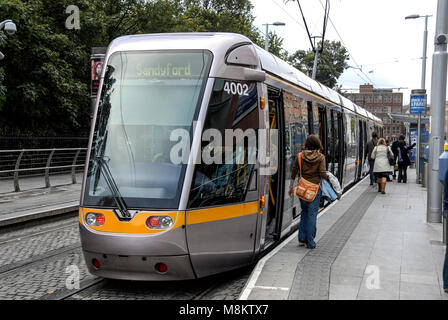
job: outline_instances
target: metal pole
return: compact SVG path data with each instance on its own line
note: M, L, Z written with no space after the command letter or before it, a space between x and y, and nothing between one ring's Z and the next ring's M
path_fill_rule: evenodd
M428 25L428 15L426 15L425 18L425 27L424 34L423 49L422 68L421 89L427 89L425 88L426 78L426 69L427 51L427 47ZM416 183L421 183L420 166L420 156L421 146L420 142L421 138L421 114L418 114L418 123L417 134L416 165Z
M314 62L312 74L312 79L316 79L317 70L318 60L319 52L316 47L315 52Z
M448 21L448 0L438 0L436 29L435 46L435 50L433 56L431 94L431 132L430 136L429 177L427 192L427 222L438 223L442 222L442 189L439 180L439 167L438 158L443 151L446 91L447 81L447 64L448 60L447 47Z
M268 51L269 51L269 38L268 38L269 36L268 31L269 33L268 28L269 24L266 24L265 42L265 50Z

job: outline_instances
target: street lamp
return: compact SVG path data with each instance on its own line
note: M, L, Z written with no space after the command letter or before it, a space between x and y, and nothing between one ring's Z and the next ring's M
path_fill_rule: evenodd
M278 26L285 26L285 23L283 22L275 22L271 24L262 24L266 26L265 41L265 50L268 51L269 51L269 25Z
M424 33L422 66L421 85L421 89L426 91L425 87L426 77L426 71L427 49L428 23L428 18L433 15L424 15L412 14L414 15L409 15L405 17L406 20L411 19L425 18L425 28ZM420 150L421 128L421 114L418 114L417 135L417 139L416 162L416 182L420 184Z
M17 30L17 28L15 24L12 20L8 19L0 23L0 31L3 30L9 35L14 35ZM3 52L2 54L0 51L0 60L3 60L4 58Z

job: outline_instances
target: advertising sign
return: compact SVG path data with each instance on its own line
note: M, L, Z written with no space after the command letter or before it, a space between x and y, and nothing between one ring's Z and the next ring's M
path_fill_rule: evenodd
M411 95L410 104L410 113L413 114L425 114L426 110L426 102L427 100L426 95Z
M91 61L91 94L92 96L96 96L98 92L100 81L101 73L103 65L103 60L100 58L93 58Z
M417 130L416 128L414 129L410 129L410 133L409 138L410 138L409 145L411 145L415 143L417 143ZM414 149L409 150L409 158L411 162L415 162L416 154L416 148L412 148Z

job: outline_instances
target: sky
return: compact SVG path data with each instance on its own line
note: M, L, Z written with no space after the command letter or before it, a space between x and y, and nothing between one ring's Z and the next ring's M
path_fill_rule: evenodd
M325 36L326 40L341 40L350 53L349 65L356 68L349 68L340 77L338 83L345 89L359 88L360 84L373 83L376 88L403 88L399 91L404 93L404 105L409 103L411 89L420 89L422 74L423 40L425 18L405 20L406 16L413 14L426 15L434 15L428 19L428 31L426 77L426 86L429 102L430 98L432 63L432 57L434 50L434 44L437 4L437 0L330 0L330 18ZM274 31L284 39L283 46L290 54L298 50L307 50L311 47L297 1L275 0L251 0L254 7L255 24L262 33L266 32L263 24L277 22L284 22L286 26L269 26L269 30ZM325 0L299 0L301 4L311 35L321 37Z

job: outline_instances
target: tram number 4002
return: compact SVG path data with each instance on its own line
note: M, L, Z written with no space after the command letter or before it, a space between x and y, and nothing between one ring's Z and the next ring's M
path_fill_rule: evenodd
M223 90L229 94L235 95L237 94L241 96L249 96L249 86L246 84L231 82L226 82Z

